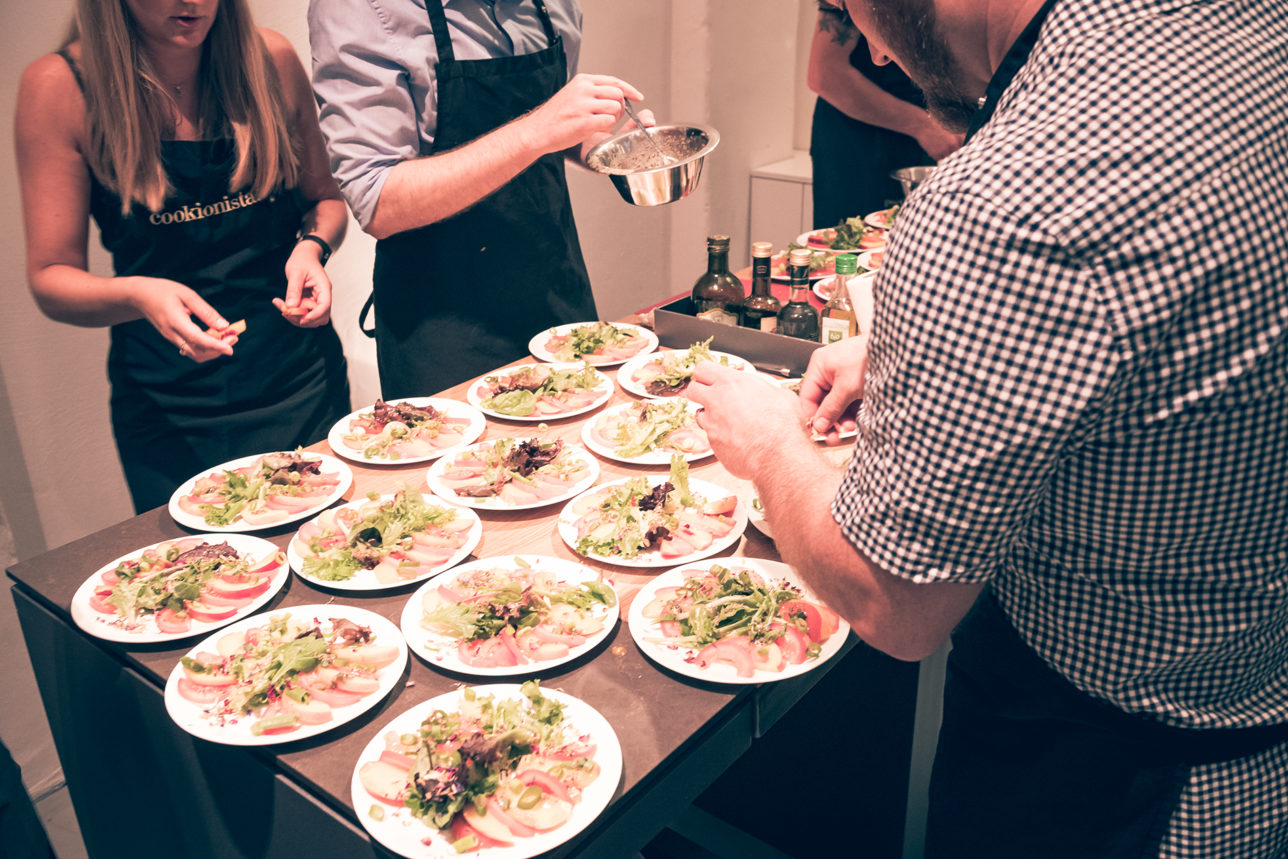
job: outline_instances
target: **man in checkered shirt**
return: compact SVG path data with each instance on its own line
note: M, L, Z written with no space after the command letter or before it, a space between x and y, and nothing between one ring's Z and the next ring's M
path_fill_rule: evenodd
M848 0L847 9L880 60L896 59L927 94L940 121L972 135L901 208L875 287L871 335L816 352L797 401L714 365L701 365L691 391L720 460L733 474L754 479L782 554L867 642L902 659L923 659L953 633L944 718L932 787L928 856L1267 857L1288 855L1288 151L1288 0ZM842 479L797 427L803 413L818 428L858 427L856 450Z

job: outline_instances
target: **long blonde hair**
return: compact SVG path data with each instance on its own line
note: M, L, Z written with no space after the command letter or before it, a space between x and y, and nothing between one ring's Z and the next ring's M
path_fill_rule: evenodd
M80 64L87 107L87 144L84 156L99 181L121 197L123 214L136 202L158 212L171 189L162 164L161 142L173 129L173 101L154 69L123 0L78 0L74 21L64 45L80 39ZM298 182L298 157L291 145L281 84L269 53L254 25L246 0L220 0L212 27L203 44L198 85L202 136L232 136L237 160L230 179L229 191L248 190L260 199L281 187L292 187Z

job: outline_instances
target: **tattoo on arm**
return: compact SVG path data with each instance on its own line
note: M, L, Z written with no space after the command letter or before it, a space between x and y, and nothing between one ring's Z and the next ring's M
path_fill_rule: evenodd
M820 16L817 24L819 31L831 34L833 41L839 44L853 41L856 36L856 29L846 10L841 6L834 5L826 0L818 0Z

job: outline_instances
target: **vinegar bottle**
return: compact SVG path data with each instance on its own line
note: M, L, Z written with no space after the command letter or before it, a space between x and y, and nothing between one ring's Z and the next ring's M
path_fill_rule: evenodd
M810 262L813 253L807 248L797 248L790 251L788 268L790 280L790 289L789 302L780 309L778 316L777 333L798 338L817 342L819 338L819 313L808 303Z
M742 303L739 321L741 326L769 332L775 331L777 326L777 315L781 307L781 302L770 292L772 246L771 242L753 242L752 247L752 285L751 292Z

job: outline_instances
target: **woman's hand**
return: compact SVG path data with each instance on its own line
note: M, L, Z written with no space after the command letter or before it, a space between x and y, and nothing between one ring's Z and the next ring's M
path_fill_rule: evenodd
M176 346L180 354L200 364L222 356L231 356L238 338L234 332L219 334L229 327L229 322L193 290L183 284L165 279L140 277L131 279L131 300L142 316L167 340ZM206 326L205 330L194 322L194 318Z
M314 242L304 241L297 243L285 266L287 289L285 298L274 298L273 303L286 319L294 325L304 328L320 327L329 323L332 294L332 285L321 263L321 247Z

